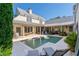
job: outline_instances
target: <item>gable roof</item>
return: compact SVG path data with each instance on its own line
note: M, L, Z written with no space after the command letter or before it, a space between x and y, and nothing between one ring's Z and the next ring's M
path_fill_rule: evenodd
M69 25L74 24L74 20L72 16L66 16L62 17L59 17L53 18L49 20L48 20L44 23L48 26L53 25L54 26L58 25L56 26L61 25Z
M21 15L23 16L27 16L28 15L29 17L29 14L24 10L20 8L17 8L17 12Z
M18 13L23 16L28 16L37 20L44 21L45 19L43 17L33 13L31 14L30 14L26 11L20 8L17 8Z
M45 21L45 24L46 26L50 26L50 25L54 26L63 25L69 25L74 24L74 21L72 16L67 16L61 17L51 18L51 19L46 21L45 20L43 17L39 16L40 15L34 14L35 13L30 14L26 11L20 8L17 8L17 12L18 12L20 17L17 18L22 18L22 20L19 19L19 21L23 21L23 19L25 23L26 21L26 16L31 17L29 18L33 18L37 20L41 20L40 21L41 24L43 20L44 22ZM15 16L14 21L16 21L16 17ZM24 17L21 17L22 16ZM18 20L17 19L17 21L18 21Z
M62 17L54 18L51 19L46 21L45 23L47 24L60 23L69 22L74 21L72 16L66 16Z

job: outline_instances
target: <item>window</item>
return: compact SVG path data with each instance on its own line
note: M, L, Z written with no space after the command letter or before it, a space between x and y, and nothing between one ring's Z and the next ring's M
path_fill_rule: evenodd
M32 18L30 17L28 17L27 20L27 22L32 22Z
M32 19L33 24L34 23L38 23L39 25L40 21L36 19Z

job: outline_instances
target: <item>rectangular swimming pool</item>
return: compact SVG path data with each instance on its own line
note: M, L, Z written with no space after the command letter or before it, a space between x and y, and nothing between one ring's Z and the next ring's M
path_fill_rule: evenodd
M22 42L30 47L34 49L48 42L50 42L55 44L61 39L63 38L61 37L51 36L48 36L44 37L39 37L41 38L36 37L34 38L21 41Z

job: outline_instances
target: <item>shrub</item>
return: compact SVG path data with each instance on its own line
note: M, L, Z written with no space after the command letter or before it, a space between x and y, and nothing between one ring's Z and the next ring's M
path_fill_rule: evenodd
M71 51L74 52L75 51L75 47L77 38L77 34L74 32L73 32L69 34L65 40L65 41L68 45Z
M10 3L1 3L0 6L0 55L10 55L11 54L12 44L13 30L12 20L13 18L13 11L12 4ZM9 53L8 54L8 52L9 52Z
M7 56L11 55L12 48L7 49L7 48L4 49L0 48L0 56Z

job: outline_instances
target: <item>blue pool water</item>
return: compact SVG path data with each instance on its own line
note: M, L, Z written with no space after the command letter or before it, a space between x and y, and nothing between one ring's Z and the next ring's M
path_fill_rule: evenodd
M57 43L61 38L62 40L62 37L51 36L47 36L47 38L43 37L37 38L38 37L34 38L33 38L29 40L28 39L26 40L20 41L22 42L30 47L34 49L48 42L55 43L53 44Z

